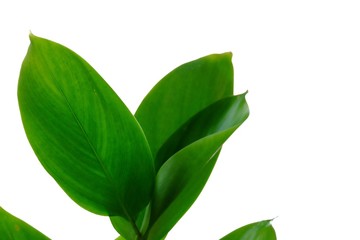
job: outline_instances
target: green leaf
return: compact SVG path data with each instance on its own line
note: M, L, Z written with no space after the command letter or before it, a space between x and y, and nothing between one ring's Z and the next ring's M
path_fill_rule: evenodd
M229 97L218 101L197 114L181 127L178 132L188 131L188 135L174 133L171 137L164 145L170 147L173 143L176 147L168 151L175 151L181 149L168 159L160 169L156 177L154 195L152 201L152 208L149 229L146 235L151 240L159 239L168 233L171 229L183 215L189 209L200 193L206 183L215 164L222 145L235 130L245 121L249 114L247 104L245 100L245 94Z
M151 152L144 134L135 118L116 94L93 68L79 56L63 46L45 39L30 35L31 43L21 69L18 87L18 98L22 120L29 142L42 165L72 199L85 209L100 215L121 216L130 221L134 221L139 212L149 203L154 183L155 174Z
M225 53L223 54L215 54L204 57L182 65L175 69L164 77L148 94L143 100L135 114L136 117L143 129L148 140L153 156L156 156L158 150L169 137L183 124L191 117L204 108L220 99L233 94L233 67L231 61L232 53ZM155 166L158 170L164 162L159 162L155 161Z
M143 209L137 217L135 223L131 223L122 217L118 216L111 216L110 219L113 226L117 232L125 238L128 239L135 239L140 235L145 232L149 222L150 212L150 205L147 206L147 207ZM132 226L132 224L136 224L136 227Z
M1 239L6 240L46 240L50 239L40 232L20 219L14 216L7 212L2 208L0 206L0 235Z
M171 135L159 150L156 156L156 160L160 162L164 162L172 156L172 155L188 145L202 138L216 133L243 122L249 116L249 110L245 100L246 93L239 95L222 99L199 113L189 121L178 128L176 132Z
M127 240L125 237L121 236L120 236L115 239L116 240Z
M220 239L223 240L276 240L276 234L274 229L271 224L271 220L264 220L266 221L262 221L246 225L234 231L222 238Z
M111 222L115 230L122 236L117 239L131 239L129 240L136 239L136 238L138 234L135 229L128 220L127 220L122 217L117 216L113 216L111 217L110 218Z

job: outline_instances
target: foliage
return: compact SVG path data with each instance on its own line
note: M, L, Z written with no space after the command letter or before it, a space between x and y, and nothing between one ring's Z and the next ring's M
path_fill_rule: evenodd
M134 115L129 110L112 89L88 63L75 53L59 44L30 34L31 43L21 68L18 87L18 97L21 116L27 137L37 157L46 170L75 202L83 208L96 214L109 216L114 227L121 236L117 239L158 240L163 239L196 200L207 181L218 158L223 144L240 125L247 119L249 112L245 98L245 94L233 95L233 70L231 53L214 54L183 64L168 74L147 94ZM24 237L27 233L33 239L47 239L42 234L20 220L0 209L0 235L13 239L29 239ZM269 221L261 221L236 230L223 238L225 240L240 239L257 240L264 239L271 240L276 239L274 231Z

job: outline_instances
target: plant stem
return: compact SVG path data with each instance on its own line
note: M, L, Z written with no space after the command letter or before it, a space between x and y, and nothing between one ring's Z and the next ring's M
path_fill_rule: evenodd
M130 218L130 222L132 226L136 233L137 237L137 239L135 240L142 240L143 238L143 237L139 229L134 220L130 217L128 218Z
M136 238L135 240L143 240L143 237L137 225L136 224L135 220L131 217L127 210L125 209L123 205L121 205L122 208L128 220L129 220L132 227L135 232L137 237Z

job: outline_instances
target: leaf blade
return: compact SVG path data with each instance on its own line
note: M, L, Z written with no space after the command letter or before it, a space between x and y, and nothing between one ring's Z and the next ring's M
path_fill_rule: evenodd
M231 61L232 53L225 53L223 54L212 54L184 64L178 67L165 76L148 94L144 99L137 110L135 116L141 125L146 135L154 156L156 156L158 150L170 135L174 132L191 117L204 108L220 99L233 94L233 67ZM162 163L155 160L156 169L159 169Z
M149 229L147 234L150 239L158 239L165 235L191 206L198 196L206 183L214 166L222 145L235 130L245 121L249 114L247 105L245 99L245 94L226 98L218 101L197 114L178 130L183 132L183 128L189 130L190 134L184 138L183 133L179 134L175 133L169 141L170 145L174 142L179 142L178 138L180 135L180 145L178 145L179 151L169 158L160 169L156 177L154 193L152 201L152 209Z
M224 237L220 239L222 240L276 240L276 235L275 230L271 224L271 220L265 220L263 221L257 222L246 225L235 230Z
M154 176L154 171L151 153L145 137L137 121L117 95L88 63L75 53L61 45L45 39L30 35L31 44L22 66L18 86L18 98L21 115L26 134L35 153L44 167L70 197L82 207L92 212L103 215L116 215L123 216L127 219L135 217L141 209L147 205L151 194Z
M31 240L35 239L40 240L47 240L51 239L49 238L22 220L12 215L0 207L0 233L1 239L18 240Z

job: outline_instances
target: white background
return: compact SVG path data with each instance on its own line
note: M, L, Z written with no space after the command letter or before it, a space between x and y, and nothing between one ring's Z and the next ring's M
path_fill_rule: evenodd
M168 236L170 240L197 239L217 239L238 227L251 222L277 217L273 223L280 240L359 239L360 137L360 6L358 1L342 0L262 1L258 0L218 1L87 1L13 0L0 2L0 206L33 225L53 239L114 239L117 235L107 218L94 215L80 208L67 197L40 165L26 139L20 118L16 95L19 70L29 43L28 35L30 30L36 35L64 44L85 58L109 83L133 112L146 94L157 81L178 65L209 54L232 51L235 71L235 92L240 93L249 90L247 97L251 112L250 117L225 145L222 154L208 183L198 200Z

